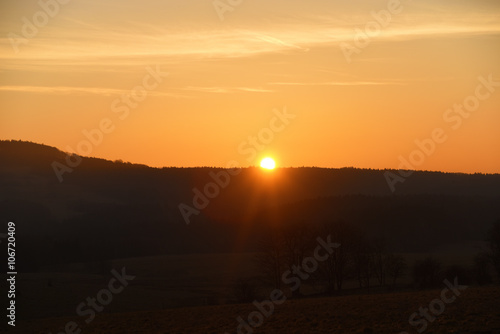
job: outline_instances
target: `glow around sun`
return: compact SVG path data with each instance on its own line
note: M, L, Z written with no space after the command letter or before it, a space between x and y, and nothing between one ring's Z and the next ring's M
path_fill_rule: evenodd
M276 167L276 163L275 162L272 158L268 157L267 157L263 159L262 158L260 165L262 168L270 170L274 169Z

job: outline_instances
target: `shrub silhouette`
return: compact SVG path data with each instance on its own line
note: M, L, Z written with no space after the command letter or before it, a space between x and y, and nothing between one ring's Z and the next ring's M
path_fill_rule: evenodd
M491 261L496 272L497 280L500 284L500 220L497 220L493 225L493 226L489 231L487 240L490 244L490 255Z
M257 289L255 284L251 280L247 279L237 279L233 286L233 297L237 303L250 303L257 299Z
M474 259L473 272L475 284L484 285L491 284L493 281L491 270L492 272L491 259L488 253L481 253L476 255Z
M472 279L473 275L471 270L459 265L454 265L447 267L444 273L444 278L448 279L451 282L455 281L454 280L456 276L457 277L460 284L468 285L472 284Z
M432 288L437 287L441 284L442 276L442 264L437 260L432 257L428 257L423 260L416 262L413 269L413 275L415 284L419 288Z

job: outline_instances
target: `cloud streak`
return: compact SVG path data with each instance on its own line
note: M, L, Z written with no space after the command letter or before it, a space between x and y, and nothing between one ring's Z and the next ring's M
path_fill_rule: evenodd
M130 90L98 87L85 87L63 86L0 86L0 92L12 92L25 93L42 94L65 95L90 95L113 96L120 96L124 94L130 94ZM154 91L149 91L148 96L169 97L186 97L188 96L168 92Z
M378 86L385 85L383 86L390 85L405 85L409 84L404 82L388 81L342 81L344 82L338 81L332 81L328 82L272 82L267 84L271 85L294 86Z
M116 61L133 63L137 58L144 59L161 58L165 60L186 59L235 58L257 56L263 54L285 52L303 52L315 47L336 47L342 42L353 42L355 35L354 28L363 26L367 21L354 26L352 21L322 18L322 21L314 22L276 23L268 27L235 28L227 27L221 29L194 27L196 28L175 30L159 27L148 27L138 28L133 25L127 28L103 30L92 24L86 24L76 19L71 19L74 25L66 29L49 27L46 32L30 42L19 55L14 54L8 38L0 38L0 60L8 62L2 66L8 66L11 61L30 63L35 61L70 62L82 65ZM449 37L464 37L500 34L500 14L482 15L472 15L468 18L456 17L446 22L439 21L429 22L427 20L414 18L407 22L395 21L373 40L387 42L425 38L430 39Z
M189 86L184 88L183 89L183 90L209 93L229 93L242 92L263 93L270 93L274 91L272 90L260 88L248 87L197 87Z

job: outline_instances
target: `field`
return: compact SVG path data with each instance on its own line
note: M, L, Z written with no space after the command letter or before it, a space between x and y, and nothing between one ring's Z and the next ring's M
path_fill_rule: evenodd
M182 255L116 260L109 264L118 271L126 267L126 273L136 277L122 292L113 296L113 300L88 324L76 314L77 305L96 294L107 285L112 276L109 270L94 275L84 274L82 264L75 264L66 268L66 272L25 274L19 276L18 295L16 301L20 306L16 329L11 332L46 334L65 333L64 325L73 320L84 333L237 333L238 317L245 319L257 308L251 304L227 304L232 299L232 286L237 278L257 279L254 259L256 254L210 254L206 255ZM287 301L275 306L274 313L257 328L248 328L240 333L308 333L398 333L403 330L417 334L417 327L408 325L409 316L440 296L441 290L413 291L407 288L397 293L388 293L382 289L372 288L369 295L366 291L348 290L355 287L355 282L347 282L348 294L357 294L333 297L312 297ZM500 333L500 287L469 287L430 324L426 333ZM453 248L433 255L445 264L470 265L472 253L462 246L462 254ZM423 258L426 254L404 254L409 267L415 260ZM411 278L408 272L400 279L400 289L410 283ZM306 294L316 292L305 281L301 292ZM268 298L270 292L261 289L258 300L262 301Z
M61 268L55 272L47 272L19 275L17 280L18 288L17 303L22 306L25 318L43 318L75 315L76 306L90 296L95 296L97 292L106 286L112 276L110 272L113 268L119 272L124 267L127 274L135 276L133 282L106 307L103 313L117 313L168 309L172 308L232 303L235 282L240 279L259 284L260 271L256 265L254 253L240 253L238 254L209 254L175 255L123 259L110 262L93 274L88 274L88 264L75 264ZM462 246L460 250L454 247L432 255L446 265L451 264L470 265L475 250L472 246L468 247ZM424 258L427 254L402 253L410 269L416 260ZM304 281L300 291L306 295L321 292ZM412 280L409 270L397 281L402 286L410 284ZM357 288L357 281L345 281L345 289ZM261 289L257 295L263 298L269 295L269 290ZM372 284L376 283L374 278Z
M417 333L417 327L413 327L408 324L408 317L422 306L428 306L431 301L440 297L441 290L429 290L429 291L303 299L287 301L275 307L274 312L258 327L240 333L281 333L285 334L300 333L399 333L404 330L410 333ZM237 333L237 317L247 318L250 313L256 310L253 305L240 304L238 305L209 306L190 308L182 308L158 311L111 314L99 314L89 325L81 325L82 333L150 333L154 334L193 333ZM500 333L500 287L468 287L453 303L447 304L445 309L426 329L425 333ZM63 325L72 320L81 323L81 319L70 317L27 321L17 328L16 332L42 334L63 330Z

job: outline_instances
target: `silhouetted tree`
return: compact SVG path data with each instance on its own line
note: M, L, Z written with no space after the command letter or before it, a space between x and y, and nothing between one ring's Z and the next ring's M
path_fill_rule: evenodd
M355 237L354 228L343 221L336 221L325 225L324 225L322 229L324 235L331 235L331 239L340 244L340 247L334 249L332 254L321 265L321 269L320 273L327 284L327 292L331 293L336 291L339 292L342 288L345 280L348 274L348 268Z
M311 250L312 246L311 229L309 225L302 222L292 222L282 227L282 239L285 267L290 268L293 266L301 267L303 260ZM300 295L300 289L292 291L292 297L296 297Z
M250 303L254 301L257 297L257 290L255 282L248 279L237 279L234 283L232 292L236 302L241 303Z
M395 254L390 253L388 256L387 261L387 274L392 280L392 286L393 288L396 284L397 279L404 273L407 267L405 259L403 257L394 255Z
M354 242L352 249L352 262L354 270L354 273L358 281L359 287L362 288L364 287L369 288L370 286L370 280L373 275L374 267L374 251L373 245L365 236L360 233L355 233Z
M280 289L282 285L282 274L293 266L301 267L303 259L311 253L314 249L313 238L317 233L316 229L302 221L300 222L289 221L285 224L279 225L266 231L259 241L258 246L259 252L256 257L258 267L261 268L265 281L274 287ZM292 291L292 297L296 297L300 295L300 289Z
M374 266L374 272L380 285L385 287L386 283L386 279L388 268L388 258L389 254L387 251L387 245L385 239L381 238L376 238L372 243Z
M284 270L285 254L282 235L276 230L274 229L263 235L259 242L258 248L260 252L258 253L256 258L258 266L264 275L265 282L271 284L276 289L280 289L282 284L281 276Z

